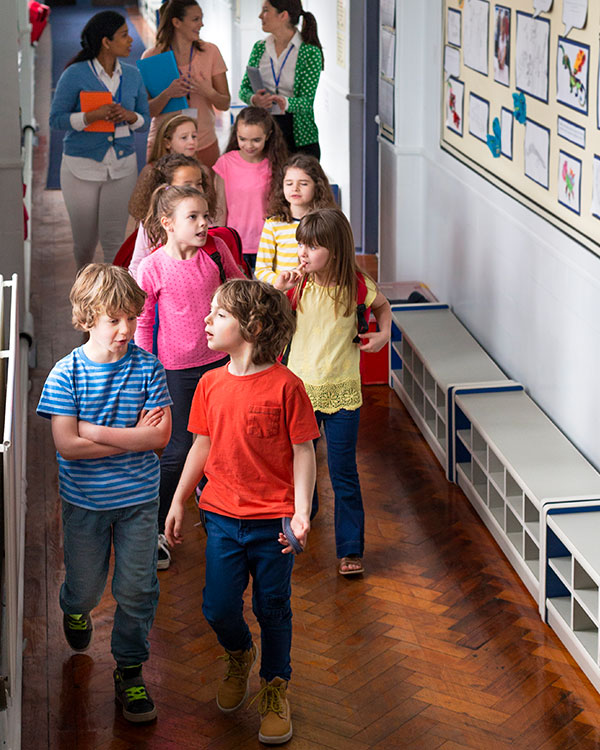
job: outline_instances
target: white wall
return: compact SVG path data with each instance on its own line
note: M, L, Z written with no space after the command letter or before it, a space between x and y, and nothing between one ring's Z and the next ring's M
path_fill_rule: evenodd
M396 146L381 142L381 280L418 279L427 283L441 300L449 302L462 321L510 377L522 382L536 401L596 466L600 468L600 443L597 426L600 421L600 259L440 149L440 80L442 40L442 0L403 0L398 3L397 34Z

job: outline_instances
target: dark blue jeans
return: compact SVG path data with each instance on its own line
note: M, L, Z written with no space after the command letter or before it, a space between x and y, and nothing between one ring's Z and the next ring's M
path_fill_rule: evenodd
M156 570L157 560L157 501L111 510L88 510L62 501L62 514L64 538L65 579L60 591L60 605L65 614L89 613L99 602L106 584L112 544L114 548L115 561L112 582L112 592L117 604L114 617L111 644L112 653L119 667L134 665L147 660L149 655L148 635L153 622L159 595L159 587Z
M360 409L350 410L343 409L332 414L316 411L315 414L319 427L323 426L327 444L327 459L330 478L334 492L335 503L334 508L334 522L337 558L341 558L348 555L358 555L362 557L364 552L364 511L356 460L356 451L360 414ZM318 493L315 485L311 516L315 516L318 509Z
M294 554L282 554L282 547L277 540L281 528L281 519L260 520L232 518L205 511L207 537L206 554L206 580L203 596L203 613L216 634L219 642L225 649L232 651L250 649L252 637L243 615L243 596L252 575L253 582L252 608L261 628L261 659L260 676L270 682L275 676L289 681L291 674L290 654L292 633L291 590L291 577L294 561Z
M196 386L203 375L210 370L222 366L228 361L228 356L213 363L203 366L178 370L166 370L167 383L173 403L171 407L172 413L172 430L170 440L163 452L160 461L160 488L159 493L160 503L158 513L158 528L160 534L164 532L165 522L175 490L179 481L187 455L193 442L193 436L187 429L191 405Z

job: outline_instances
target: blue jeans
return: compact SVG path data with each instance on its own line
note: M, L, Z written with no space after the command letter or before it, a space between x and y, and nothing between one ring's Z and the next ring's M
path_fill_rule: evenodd
M60 591L60 605L65 614L89 613L99 602L106 584L112 543L114 547L115 561L112 582L112 592L117 604L115 612L111 642L111 651L119 667L134 665L147 660L149 656L148 635L154 619L159 595L159 585L156 571L157 559L157 501L111 510L88 510L63 501L62 510L64 545L65 579Z
M192 401L198 382L205 373L223 365L229 360L227 356L215 362L202 366L177 370L166 370L167 385L173 402L171 407L172 421L172 428L171 437L160 458L160 486L159 495L160 501L158 513L158 532L163 534L166 519L174 493L180 478L187 455L192 445L193 435L187 429Z
M203 596L203 613L222 646L229 651L248 650L252 643L252 636L243 616L243 595L252 574L253 582L252 608L261 628L261 659L260 676L269 681L276 677L289 680L291 673L290 655L292 631L291 592L291 577L294 561L293 554L282 554L282 547L277 540L281 528L281 519L258 520L233 518L205 511L207 537L206 554L206 580Z
M330 478L334 492L334 522L337 558L341 558L348 555L358 555L362 558L364 551L364 511L356 460L356 450L360 413L360 409L352 410L343 409L332 414L316 411L315 414L319 427L323 426L327 444L327 459ZM311 516L315 516L318 509L318 498L317 489L315 484Z

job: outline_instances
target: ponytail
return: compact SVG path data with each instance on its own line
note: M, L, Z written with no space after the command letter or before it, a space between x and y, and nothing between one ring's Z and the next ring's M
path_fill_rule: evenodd
M102 42L105 37L112 39L116 31L126 23L126 19L121 14L111 10L100 12L91 17L82 30L80 39L81 49L66 65L65 68L77 62L92 60L97 57L102 48Z
M315 16L311 13L303 10L301 0L270 0L270 3L279 14L287 10L291 26L297 27L301 16L303 19L302 28L300 32L301 36L303 42L317 47L321 51L322 61L322 69L324 69L324 59L322 46L317 33L317 24Z
M193 187L189 186L178 187L166 185L161 185L154 190L151 198L149 210L143 222L144 229L153 248L166 244L168 239L167 232L160 220L165 217L171 218L180 202L187 198L201 198L206 201L205 195Z

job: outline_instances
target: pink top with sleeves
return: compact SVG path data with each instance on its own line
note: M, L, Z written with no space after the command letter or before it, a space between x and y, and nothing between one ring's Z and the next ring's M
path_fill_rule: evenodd
M142 260L139 267L137 281L147 295L143 311L139 318L134 342L148 351L152 351L153 328L155 319L155 306L158 302L159 323L158 336L158 357L167 370L177 370L201 366L220 360L225 353L210 350L207 345L204 319L208 314L212 297L221 282L217 265L201 247L193 258L183 260L175 259L166 254L162 247ZM219 251L227 279L240 277L241 273L225 243L218 238L213 238Z
M188 107L197 110L197 149L201 150L213 144L217 139L215 128L215 113L212 105L207 98L196 92L190 94ZM213 77L227 71L227 67L217 45L201 40L202 51L194 50L191 65L191 72L193 76L211 82ZM175 113L171 112L152 117L147 143L147 153L150 153L153 144L159 127L164 119L171 117ZM188 65L179 68L179 73L185 76L188 72Z
M219 157L212 170L224 180L227 209L227 225L236 228L241 237L243 252L249 254L257 254L260 239L266 215L268 193L271 179L271 169L269 161L266 157L256 164L245 161L238 150L232 150Z

